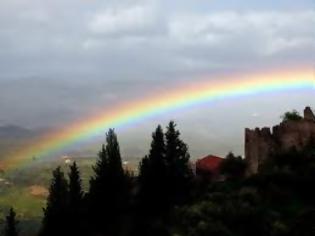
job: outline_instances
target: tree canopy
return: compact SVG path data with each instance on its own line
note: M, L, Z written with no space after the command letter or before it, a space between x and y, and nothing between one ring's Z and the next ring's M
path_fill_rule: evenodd
M5 220L4 236L18 236L18 221L16 219L16 214L13 208L10 208L9 213L6 217Z
M53 172L53 176L49 190L49 195L47 200L46 207L44 210L44 215L41 232L41 236L65 235L68 234L67 229L68 229L67 224L68 212L69 188L68 182L65 177L61 167L57 167Z
M294 110L290 111L288 111L284 113L281 117L283 121L298 121L302 119L303 118L298 111Z
M116 234L123 229L119 227L123 216L125 214L129 203L129 175L123 170L119 144L117 136L113 129L109 129L106 135L106 144L102 146L96 165L93 167L95 175L90 179L90 187L87 199L89 206L89 216L88 218L96 233L107 234Z
M140 162L138 176L132 176L124 170L117 136L112 128L106 134L106 142L101 147L95 166L93 167L94 173L90 180L90 188L84 193L79 169L75 161L69 168L69 174L65 176L60 166L54 170L43 218L40 236L56 236L80 235L97 236L105 235L120 236L206 236L210 235L225 236L245 236L249 235L266 236L313 236L315 231L315 191L313 187L315 183L315 147L313 141L302 150L293 149L270 157L256 175L245 176L246 161L240 156L229 153L226 158L221 162L220 171L227 178L209 181L202 181L192 172L188 147L182 139L175 122L171 121L166 128L166 133L159 124L152 134L152 140L148 153ZM12 208L5 220L5 236L17 236L17 224L15 212Z

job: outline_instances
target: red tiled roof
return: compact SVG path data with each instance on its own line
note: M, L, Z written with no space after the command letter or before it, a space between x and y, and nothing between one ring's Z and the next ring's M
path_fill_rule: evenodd
M210 172L213 174L219 174L219 169L221 162L225 159L220 157L212 155L209 155L201 159L197 160L196 165L196 170Z

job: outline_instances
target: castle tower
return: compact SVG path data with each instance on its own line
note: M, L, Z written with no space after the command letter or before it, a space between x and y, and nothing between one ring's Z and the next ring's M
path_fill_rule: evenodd
M315 122L315 116L313 112L310 107L306 107L304 110L304 119L308 121L312 121Z
M245 158L247 162L248 167L247 172L248 175L254 174L258 172L260 166L265 162L268 157L274 154L275 147L275 143L273 137L271 133L270 128L264 127L266 128L260 129L256 128L255 130L246 129L245 132Z
M299 151L304 149L308 145L312 144L315 145L315 116L310 107L306 107L304 110L304 118L298 121L293 120L283 121L278 125L273 127L271 132L269 128L265 128L261 129L257 128L253 130L247 129L245 131L245 159L248 165L247 174L249 175L257 173L264 162L269 158L271 158L275 155L285 153L289 151L293 148Z

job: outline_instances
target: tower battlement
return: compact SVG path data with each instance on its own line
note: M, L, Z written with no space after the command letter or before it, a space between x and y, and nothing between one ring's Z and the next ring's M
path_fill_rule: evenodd
M296 121L290 120L281 122L280 124L275 126L271 128L268 127L251 129L245 128L245 158L248 164L248 174L254 174L258 172L260 166L269 158L275 155L288 151L293 148L300 150L312 142L314 142L315 146L315 116L310 107L306 107L304 110L304 115L303 119Z

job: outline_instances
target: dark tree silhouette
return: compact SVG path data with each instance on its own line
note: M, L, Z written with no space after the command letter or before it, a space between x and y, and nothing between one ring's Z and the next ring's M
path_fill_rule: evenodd
M183 203L189 199L189 192L191 180L193 176L189 161L190 157L187 145L182 141L180 137L180 132L176 129L176 125L172 120L167 127L167 131L165 135L166 139L166 160L168 169L168 173L167 190L170 195L171 205L175 204L175 205Z
M6 217L5 221L4 236L18 236L18 228L17 230L18 221L16 219L16 214L13 208L12 207L9 211L9 213Z
M291 227L290 234L290 236L311 236L315 235L315 209L309 209L305 210L298 215L295 221Z
M167 168L165 158L165 146L163 130L159 124L152 136L151 148L148 156L144 157L140 164L139 169L140 169L139 176L139 196L141 200L141 203L145 205L143 210L148 211L153 214L157 214L153 211L158 211L162 210L165 199L164 187L166 183L167 179ZM156 204L152 204L153 201ZM155 207L155 210L151 209Z
M240 156L236 156L232 153L230 152L222 162L220 166L220 172L228 179L238 179L244 177L247 165L245 160Z
M284 121L298 121L304 118L299 114L299 112L295 110L292 111L289 111L284 113L281 117L283 120Z
M69 205L71 209L75 210L80 208L81 206L83 197L82 182L79 170L75 161L70 167L69 178Z
M95 176L90 181L90 189L88 197L91 223L94 227L97 233L101 233L114 235L118 235L122 228L120 226L124 220L123 217L125 215L129 201L129 183L128 174L126 174L122 166L119 144L115 133L113 129L110 129L106 135L106 147L104 144L99 154L99 158L94 168Z
M87 194L83 193L79 169L75 162L70 166L69 185L60 167L54 170L44 215L40 236L64 236L68 235L85 236L167 236L172 235L191 236L219 235L224 236L245 235L268 236L303 236L314 235L315 229L314 223L315 215L315 192L313 187L315 183L315 149L313 139L304 150L293 149L269 158L257 174L250 176L245 176L246 163L242 158L230 153L222 163L220 168L221 172L227 177L228 181L214 181L205 185L198 183L198 178L194 179L189 161L188 147L181 139L175 123L171 121L168 126L165 135L160 125L153 131L151 146L148 155L144 157L139 166L139 175L137 179L132 179L123 169L117 137L114 130L110 129L106 135L106 144L102 146L97 162L94 167L94 175L90 180L90 188ZM12 209L6 219L6 235L17 236L15 214Z
M84 228L85 222L83 222L83 198L84 194L82 188L82 181L80 176L80 172L75 161L74 163L70 166L69 179L69 203L68 208L69 214L68 225L71 231L74 235L84 235Z
M139 179L138 177L139 189L138 198L139 202L137 212L141 214L134 226L134 230L131 235L143 236L152 235L169 235L167 226L170 221L170 215L172 210L175 205L180 205L186 202L189 198L191 180L193 176L189 163L189 155L187 146L180 138L180 134L176 127L175 123L171 121L168 126L165 136L160 124L152 135L151 149L149 153L141 162L139 168Z
M152 134L152 138L151 147L148 155L143 158L139 165L138 188L136 215L132 235L142 236L143 235L157 235L161 233L161 224L165 219L169 210L169 193L167 192L165 187L167 183L168 174L167 165L165 157L165 144L164 135L162 127L159 124L156 129Z
M68 228L68 204L69 200L68 195L69 197L68 188L68 183L60 167L57 167L53 172L53 178L50 186L48 199L47 200L47 204L44 210L44 216L42 224L42 227L40 235L47 236L54 235L52 236L59 235L69 235Z

